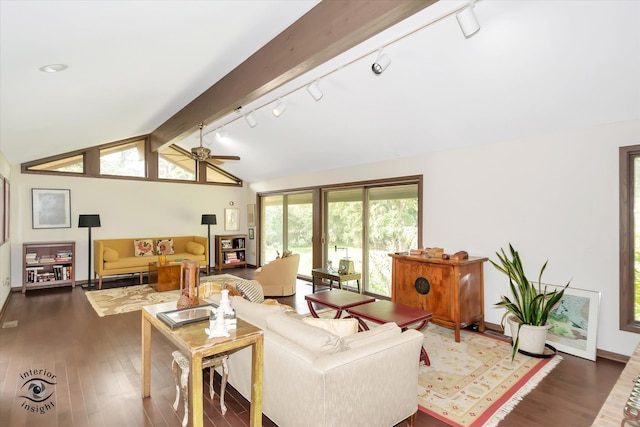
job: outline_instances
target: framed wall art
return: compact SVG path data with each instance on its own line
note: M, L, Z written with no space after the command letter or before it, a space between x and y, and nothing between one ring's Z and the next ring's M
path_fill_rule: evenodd
M600 298L600 292L575 288L570 285L566 290L559 304L549 315L549 322L552 326L547 335L547 343L553 346L560 351L595 361L596 355L597 334Z
M225 208L225 231L239 231L239 220L240 210L236 208Z
M248 231L248 237L251 241L252 240L255 238L254 234L254 230L253 228L249 228Z
M248 227L253 227L256 225L255 220L255 211L256 205L254 204L248 204L247 215L247 223Z
M3 213L3 233L2 242L5 242L9 240L10 236L10 184L9 180L5 177L3 187L4 191L2 211Z
M70 189L48 189L32 188L32 228L37 229L60 228L71 228Z
M5 234L5 223L6 219L5 219L8 210L5 205L7 204L6 196L4 190L4 177L0 174L0 184L2 184L2 188L0 190L0 214L2 222L0 225L0 246L6 241Z

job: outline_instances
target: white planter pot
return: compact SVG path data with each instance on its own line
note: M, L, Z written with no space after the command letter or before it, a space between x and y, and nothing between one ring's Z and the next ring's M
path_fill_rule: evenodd
M507 320L509 324L514 344L519 333L519 350L534 354L543 354L545 349L545 345L547 333L551 326L550 324L543 326L522 325L519 330L519 322L517 322L513 316L508 316Z

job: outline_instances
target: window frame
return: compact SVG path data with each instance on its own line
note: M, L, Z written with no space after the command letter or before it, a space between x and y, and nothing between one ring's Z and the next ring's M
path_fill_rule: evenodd
M165 182L188 184L243 187L243 180L221 169L209 161L196 162L196 180L185 180L158 178L158 152L151 149L150 135L143 135L122 140L65 153L27 162L21 164L21 172L27 174L55 175L60 176L101 178L140 181ZM144 177L100 174L100 151L104 149L132 143L143 139L145 143L145 165L146 173ZM83 173L29 169L35 166L79 155L83 157ZM223 182L207 181L206 171L210 168L236 182ZM179 150L189 153L180 147L174 146Z
M635 234L634 205L635 171L634 162L635 158L640 158L640 145L619 147L619 185L620 195L619 199L620 229L620 264L619 313L620 311L619 326L620 330L631 332L640 333L640 321L635 319Z

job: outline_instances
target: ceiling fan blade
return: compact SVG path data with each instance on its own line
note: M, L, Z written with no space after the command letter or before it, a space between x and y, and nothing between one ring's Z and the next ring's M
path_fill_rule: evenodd
M221 160L215 159L216 158L211 158L207 161L210 163L216 166L219 166L224 164L225 163Z
M209 159L229 160L240 160L240 158L239 156L221 155L211 155L210 154Z

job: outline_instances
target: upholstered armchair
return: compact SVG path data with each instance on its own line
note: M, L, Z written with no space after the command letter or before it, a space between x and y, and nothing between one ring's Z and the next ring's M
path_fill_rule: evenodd
M297 274L300 258L300 254L293 254L286 257L277 259L268 263L257 269L254 273L253 279L257 281L262 285L263 291L265 296L289 296L296 293L296 284Z

